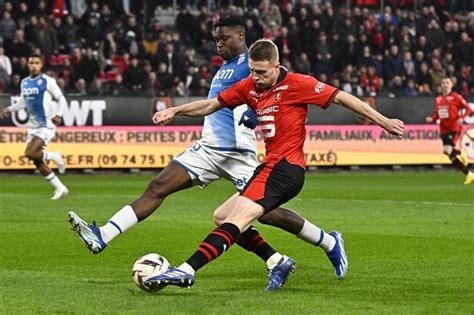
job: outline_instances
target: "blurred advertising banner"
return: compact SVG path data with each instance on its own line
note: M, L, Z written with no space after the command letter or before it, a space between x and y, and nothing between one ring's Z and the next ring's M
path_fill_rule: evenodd
M82 127L61 127L57 129L56 137L48 147L48 151L62 151L67 167L71 169L92 168L161 168L167 165L177 154L190 147L200 138L202 127L194 126L170 126L160 127L138 126L102 127L86 126ZM306 161L308 166L353 165L385 165L448 164L450 160L442 154L442 146L437 125L408 125L403 139L397 139L377 126L325 125L323 126L306 126L307 132L305 145ZM0 170L33 169L34 165L23 156L26 138L26 129L13 127L0 127ZM474 162L474 126L464 126L460 142L461 147L467 150L469 158ZM264 145L262 132L257 128L259 161L263 160Z

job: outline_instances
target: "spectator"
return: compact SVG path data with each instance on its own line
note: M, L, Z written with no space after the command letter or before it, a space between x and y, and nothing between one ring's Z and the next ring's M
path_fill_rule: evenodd
M9 57L4 54L4 48L0 46L0 66L5 70L9 77L10 76L12 75L12 67L11 62Z
M13 42L15 35L17 27L16 23L15 22L11 17L11 12L5 10L3 13L3 17L0 21L0 34L2 38L3 42L3 46L5 47L8 52Z
M386 81L391 82L395 76L402 76L404 71L403 70L403 60L401 56L399 55L399 51L398 46L394 45L393 44L390 48L390 52L385 59L384 64L384 76Z
M87 93L90 95L101 97L105 95L106 93L106 89L105 89L103 80L99 79L95 79L89 92Z
M32 49L30 44L25 41L24 36L24 31L20 29L18 29L10 51L10 56L21 57L28 57L31 53Z
M87 93L87 85L85 80L81 78L75 82L75 91L79 96L86 95Z
M18 74L22 78L29 76L29 72L27 64L27 58L25 57L21 57L17 59L16 60L16 61L12 63L12 73L14 74Z
M55 33L49 25L45 17L44 16L40 16L37 23L32 31L33 31L33 37L32 42L34 46L38 47L45 56L49 57L53 54L56 54L58 50L58 42Z
M132 56L129 64L124 74L124 83L128 90L134 91L138 91L143 89L144 85L145 73L142 66L139 63L137 56Z
M65 22L63 26L64 40L65 38L64 45L67 52L68 53L72 52L73 49L79 46L79 37L78 39L79 29L75 22L73 15L69 15L65 17Z
M167 68L167 64L163 62L160 62L157 74L157 78L159 82L160 92L160 96L167 96L171 95L171 93L173 86L173 78L171 74L169 72ZM199 96L203 96L200 93ZM204 80L207 82L205 79Z
M402 96L404 93L403 85L402 84L402 80L401 76L397 75L395 75L389 84L389 97L393 98L394 97Z
M434 89L435 88L439 87L443 78L446 77L446 71L441 67L441 63L439 61L435 60L433 63L432 68L429 72L431 77L431 85Z
M115 77L113 82L109 85L108 90L108 94L110 94L114 96L118 96L123 95L126 90L125 86L123 82L123 77L121 74L117 74Z
M407 86L403 89L403 95L406 96L417 96L418 94L416 89L414 80L413 79L409 79L407 82Z
M427 63L426 62L422 62L420 66L420 69L416 77L416 81L418 85L418 90L420 94L431 94L431 76L429 72L429 68Z
M425 34L427 41L428 45L433 48L440 48L444 47L445 43L445 39L443 31L439 26L438 22L434 19L428 24L428 29Z
M160 55L159 61L166 64L168 73L175 75L179 73L179 57L177 53L175 53L173 44L171 43L167 43L164 50Z
M311 74L311 65L309 61L308 56L306 53L302 52L296 59L295 66L296 73L297 72L304 74Z
M87 20L87 24L83 26L81 30L80 40L83 45L88 48L98 49L99 47L100 33L100 29L99 27L97 18L94 16L90 16Z

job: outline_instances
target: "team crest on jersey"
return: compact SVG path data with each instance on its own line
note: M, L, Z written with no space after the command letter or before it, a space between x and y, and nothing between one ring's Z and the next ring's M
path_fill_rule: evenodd
M324 83L320 82L318 82L315 87L315 92L319 94L320 93L323 91L324 91L325 86Z
M238 65L242 64L245 60L245 54L241 54L237 62L237 66Z
M274 98L275 101L277 102L281 100L281 94L280 92L276 92Z
M38 85L40 85L44 82L43 81L42 79L38 79L37 82Z

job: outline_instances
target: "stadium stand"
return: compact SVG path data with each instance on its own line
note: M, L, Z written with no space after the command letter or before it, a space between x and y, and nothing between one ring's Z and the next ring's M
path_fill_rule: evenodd
M237 14L246 19L248 44L261 37L274 39L281 51L281 63L292 70L315 75L344 90L362 96L388 95L397 96L431 95L438 92L440 78L445 75L452 77L460 94L467 96L474 94L474 1L420 0L335 0L331 1L311 0L228 0L187 0L175 1L179 6L173 6L173 1L147 1L26 0L22 1L1 1L0 26L0 92L11 93L18 89L18 80L27 74L25 57L33 51L44 56L46 72L64 81L59 84L69 93L96 93L99 85L102 94L115 95L119 92L157 96L202 96L211 78L210 73L220 66L222 59L217 55L211 34L212 26L220 15ZM138 61L137 69L126 72L135 56ZM130 84L129 80L143 75L143 82Z

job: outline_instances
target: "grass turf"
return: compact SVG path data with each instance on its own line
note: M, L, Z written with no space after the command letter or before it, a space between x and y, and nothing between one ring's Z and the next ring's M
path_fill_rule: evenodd
M83 218L103 223L121 207L139 196L153 175L108 176L62 176L72 193L65 199L55 202L49 200L53 190L38 176L24 176L0 175L0 313L103 313L224 314L406 313L474 313L474 186L462 186L462 175L452 172L408 172L364 174L307 174L304 190L287 205L324 229L338 229L344 233L350 267L346 279L340 281L335 278L331 265L321 250L277 229L256 224L265 238L276 249L294 258L298 268L281 290L273 293L263 292L267 279L265 265L255 256L236 247L198 272L196 285L190 290L170 287L154 295L138 290L131 277L131 267L136 258L146 253L159 252L176 265L189 257L212 228L212 210L234 192L232 187L227 181L219 181L204 190L193 188L169 197L155 214L117 239L100 255L90 255L69 229L66 215L68 210L76 210Z

